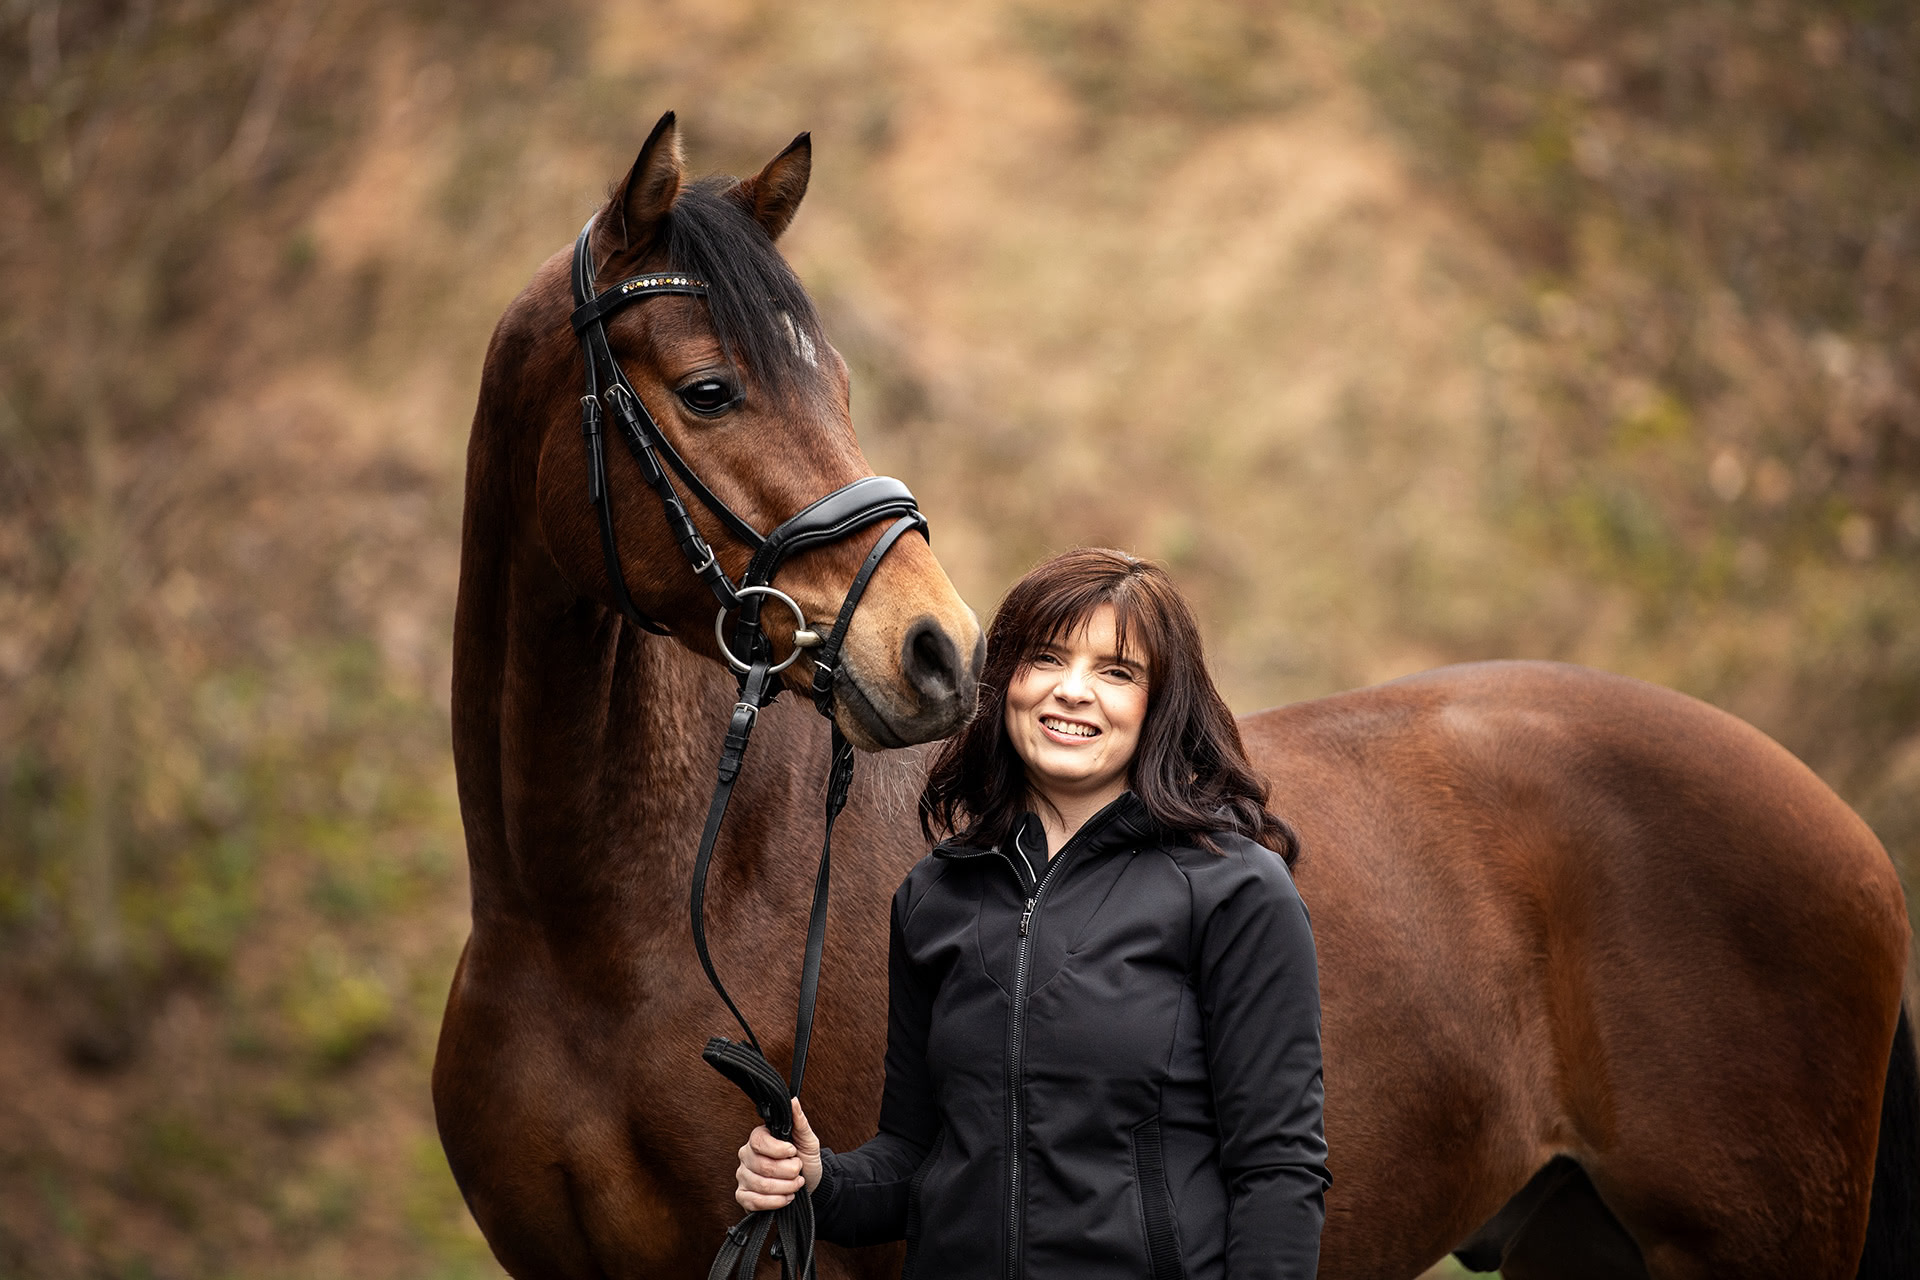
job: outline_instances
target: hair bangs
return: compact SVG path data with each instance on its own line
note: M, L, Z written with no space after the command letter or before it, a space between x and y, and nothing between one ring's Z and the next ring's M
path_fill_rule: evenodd
M1131 579L1083 582L1043 602L1035 609L1028 647L1016 659L1016 666L1025 666L1041 648L1066 640L1084 631L1102 606L1111 606L1114 612L1115 656L1145 663L1151 672L1156 657L1150 643L1144 653L1136 652L1134 643L1139 606L1129 588Z
M819 377L826 341L816 308L795 273L751 213L731 194L736 180L724 176L701 179L684 188L665 219L664 244L670 268L705 281L712 328L728 359L754 376L769 391L779 396Z

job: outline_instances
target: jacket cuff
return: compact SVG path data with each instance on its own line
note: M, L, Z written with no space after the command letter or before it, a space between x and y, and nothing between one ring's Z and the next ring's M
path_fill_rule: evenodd
M833 1151L823 1145L821 1149L822 1173L820 1181L809 1194L809 1198L816 1210L826 1207L830 1204L834 1194L836 1180L834 1167L837 1162L837 1157Z

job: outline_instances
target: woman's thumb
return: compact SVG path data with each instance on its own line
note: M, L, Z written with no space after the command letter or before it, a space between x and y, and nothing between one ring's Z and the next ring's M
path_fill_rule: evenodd
M794 1131L794 1146L805 1154L814 1154L818 1152L820 1142L812 1130L799 1100L796 1096L791 1101Z

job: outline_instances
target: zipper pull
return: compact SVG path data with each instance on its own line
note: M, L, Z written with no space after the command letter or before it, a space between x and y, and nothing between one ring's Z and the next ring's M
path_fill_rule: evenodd
M1034 898L1029 898L1026 902L1025 909L1020 919L1019 928L1019 935L1023 937L1028 936L1030 923L1034 907Z

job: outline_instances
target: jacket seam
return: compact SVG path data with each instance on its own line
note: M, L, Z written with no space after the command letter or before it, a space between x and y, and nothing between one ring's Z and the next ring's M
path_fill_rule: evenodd
M1085 935L1118 888L1127 871L1127 867L1122 867L1098 903L1088 915L1081 931L1062 953L1062 963L1041 984L1033 988L1029 996L1037 995L1060 979L1067 969L1067 963L1076 953L1076 946ZM1130 848L1109 857L1127 857L1129 867L1140 851L1136 848Z
M988 962L984 928L982 926L982 919L987 909L987 903L983 892L975 903L975 915L972 930L974 948L981 972L989 984L1009 1001L1009 1009L1013 998L1012 993L1002 982Z
M903 933L910 924L914 916L951 869L951 864L940 862L933 865L933 879L910 895L910 902L901 921ZM913 873L910 869L906 881L909 885L912 881Z

